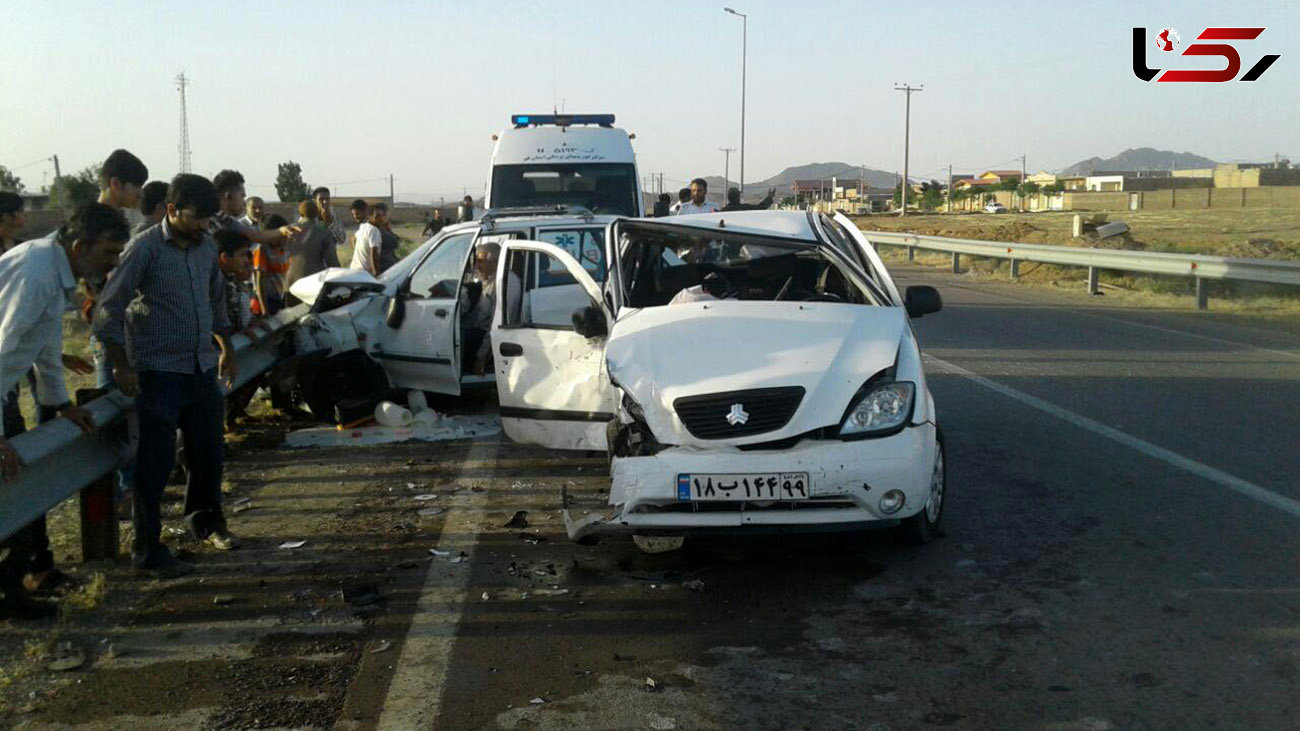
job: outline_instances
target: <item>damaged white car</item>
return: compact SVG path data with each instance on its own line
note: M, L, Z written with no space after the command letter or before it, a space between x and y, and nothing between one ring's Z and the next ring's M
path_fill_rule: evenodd
M606 506L581 515L567 494L564 513L571 539L586 540L617 532L656 537L731 531L846 529L897 526L906 538L921 544L936 536L943 515L946 481L944 444L909 318L939 311L942 301L932 287L910 287L902 297L872 247L848 219L809 213L761 211L613 221L599 273L556 246L540 241L504 240L498 276L498 304L491 334L503 429L514 440L558 448L608 451L612 481ZM550 298L537 284L543 272L549 280L577 284Z

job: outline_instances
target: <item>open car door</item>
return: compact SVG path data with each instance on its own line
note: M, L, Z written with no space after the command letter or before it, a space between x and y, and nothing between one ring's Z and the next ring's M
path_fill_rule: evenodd
M877 252L857 226L841 212L837 211L832 219L845 230L855 243L868 265L867 275L881 287L893 299L893 304L900 307L904 306L904 301L896 285L889 274Z
M383 366L393 388L416 389L451 395L460 395L461 360L458 353L461 282L471 254L475 231L452 234L439 242L402 284L395 296L404 312L401 320L379 327L371 353Z
M506 434L515 441L559 449L605 451L607 447L606 426L615 416L616 391L610 384L604 364L604 347L612 313L601 301L600 290L591 276L580 263L558 246L540 242L516 240L503 243L497 275L497 309L491 334L502 426ZM581 313L583 333L575 325L574 313Z

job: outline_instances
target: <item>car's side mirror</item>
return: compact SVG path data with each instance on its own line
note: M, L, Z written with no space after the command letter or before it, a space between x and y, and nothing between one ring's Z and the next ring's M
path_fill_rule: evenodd
M404 321L406 311L406 307L405 303L406 299L404 290L399 288L390 299L387 306L386 317L387 326L393 329L398 329Z
M576 332L586 338L604 337L608 331L603 311L595 305L590 305L574 312L572 318L573 327Z
M916 318L940 311L943 305L941 295L934 287L921 285L922 286L908 286L905 292L904 305L909 317Z

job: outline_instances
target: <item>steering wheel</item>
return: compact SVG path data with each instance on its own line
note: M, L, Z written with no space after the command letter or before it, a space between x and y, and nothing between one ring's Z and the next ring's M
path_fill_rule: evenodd
M803 299L804 302L823 302L842 303L844 302L843 298L838 295L831 293L823 293L819 294L813 294Z

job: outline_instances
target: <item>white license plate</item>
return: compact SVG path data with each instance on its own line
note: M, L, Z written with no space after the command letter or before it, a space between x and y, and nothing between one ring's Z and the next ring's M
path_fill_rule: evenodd
M677 500L682 501L733 501L804 500L809 498L810 485L807 473L738 473L728 474L706 473L684 473L677 476Z

